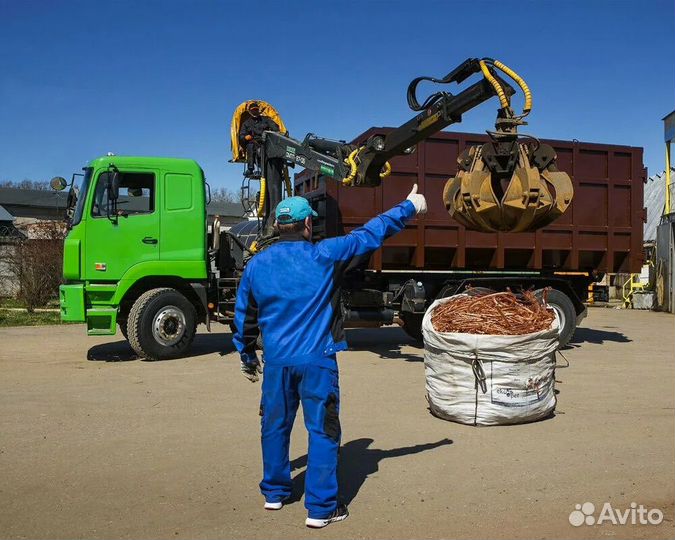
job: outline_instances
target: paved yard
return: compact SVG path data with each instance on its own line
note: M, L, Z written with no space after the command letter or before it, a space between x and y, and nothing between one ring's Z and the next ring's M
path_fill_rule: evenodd
M257 488L260 472L258 401L260 388L241 377L229 334L199 335L193 358L154 363L136 360L121 338L87 338L82 326L1 329L0 339L0 537L7 538L472 538L568 537L672 538L675 466L675 317L666 314L594 308L565 354L571 366L558 370L558 405L556 417L532 424L507 427L475 428L442 421L429 415L425 403L422 353L396 328L349 331L351 350L341 355L343 445L341 468L343 494L353 515L345 522L314 532L303 527L305 514L301 499L276 513L264 512ZM594 502L597 516L605 501L620 510L629 509L632 502L661 510L666 516L661 526L603 525L572 527L568 519L576 504ZM292 445L298 499L302 498L306 437L299 417Z

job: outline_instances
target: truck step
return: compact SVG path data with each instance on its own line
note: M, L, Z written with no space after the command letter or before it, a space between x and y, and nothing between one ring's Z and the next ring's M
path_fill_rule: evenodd
M117 290L117 284L111 283L90 283L85 288L87 299L89 303L95 307L101 305L101 309L105 309L105 306L109 305Z
M116 332L116 324L117 308L92 307L86 310L87 332L88 335L114 335Z

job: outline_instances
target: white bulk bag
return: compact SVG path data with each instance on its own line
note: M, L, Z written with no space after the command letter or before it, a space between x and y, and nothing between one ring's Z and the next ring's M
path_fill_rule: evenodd
M472 425L489 425L512 424L533 421L547 416L555 409L556 399L554 391L555 373L555 352L558 346L559 324L557 314L550 328L544 331L521 335L489 335L437 332L432 325L431 316L436 307L462 295L436 300L426 312L422 324L425 352L426 391L431 412L436 416L449 420Z

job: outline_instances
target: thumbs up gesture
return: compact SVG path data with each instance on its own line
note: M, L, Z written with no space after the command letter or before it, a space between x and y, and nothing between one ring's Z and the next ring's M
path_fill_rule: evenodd
M407 197L407 200L411 201L415 208L417 214L423 214L427 212L427 203L425 198L423 194L418 194L418 185L415 183L410 193Z

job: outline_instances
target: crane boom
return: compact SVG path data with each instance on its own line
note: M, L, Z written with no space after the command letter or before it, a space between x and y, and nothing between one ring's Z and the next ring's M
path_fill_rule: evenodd
M458 173L448 180L443 194L444 204L452 217L469 229L485 232L518 232L536 230L554 221L568 208L573 196L572 182L567 174L559 171L555 165L556 155L552 148L531 136L518 134L518 127L527 124L524 120L532 108L532 95L525 81L512 70L497 60L470 58L442 78L418 77L409 84L407 96L409 107L418 113L399 127L382 134L375 133L361 145L321 138L310 133L301 142L283 133L267 131L263 134L260 150L261 201L259 207L268 235L271 229L270 217L273 209L280 200L285 167L297 165L354 187L376 187L392 172L388 161L393 157L413 152L417 144L450 125L461 121L463 114L495 96L500 102L494 131L488 131L491 141L481 146L468 148L458 157ZM432 94L420 104L417 98L417 87L422 80L440 84L460 83L478 72L484 77L456 94L442 91ZM498 69L517 83L526 98L523 113L517 116L511 107L511 98L517 91L497 74Z

